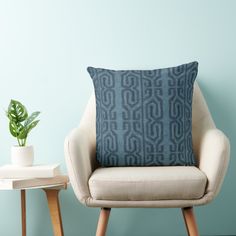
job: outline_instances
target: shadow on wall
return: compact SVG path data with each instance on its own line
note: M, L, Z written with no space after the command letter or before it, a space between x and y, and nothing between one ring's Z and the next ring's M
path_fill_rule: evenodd
M224 83L223 80L210 82L205 78L199 78L198 83L200 87L205 98L217 128L221 130L226 134L230 141L231 151L229 166L224 181L221 192L217 198L209 206L209 213L211 213L209 216L213 214L214 216L215 224L219 221L219 225L224 216L228 218L229 215L236 215L235 207L232 207L231 203L235 202L236 192L231 190L234 189L235 184L231 181L236 178L236 161L234 157L236 141L236 131L235 127L236 113L236 106L234 98L234 87L229 87L229 83ZM228 221L228 226L224 226L221 228L235 228L235 223L230 218Z
M204 82L208 80L204 79L198 78L198 83L205 98L214 120L217 128L221 129L230 139L232 141L236 137L235 132L233 134L232 129L232 125L234 122L236 117L236 113L232 112L232 108L230 105L234 99L233 100L233 96L231 99L232 94L230 94L228 87L225 83L221 83L220 87L215 86L211 86L212 84L208 82L208 83ZM236 107L234 103L233 105Z

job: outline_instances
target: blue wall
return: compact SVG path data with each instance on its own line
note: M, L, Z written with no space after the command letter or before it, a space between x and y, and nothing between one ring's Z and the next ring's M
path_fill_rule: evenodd
M207 206L197 208L196 213L201 235L236 235L236 214L236 164L235 157L236 133L235 129L236 113L236 69L236 1L183 1L146 1L142 0L118 1L61 0L19 1L0 0L0 108L0 148L1 154L0 165L10 162L10 147L17 142L8 133L7 120L3 113L11 98L19 99L32 111L40 109L42 112L40 125L31 133L29 140L35 147L36 163L61 163L63 171L66 172L63 151L63 144L66 134L78 124L87 100L92 90L92 83L86 71L88 65L120 69L139 69L167 67L195 60L199 61L199 74L198 79L216 123L231 139L232 152L230 166L220 195L214 202ZM180 209L113 209L109 224L108 235L116 236L171 235L184 235L185 231ZM61 193L61 198L63 221L66 236L80 235L85 236L94 235L99 211L83 207L76 199L71 188ZM28 232L30 236L44 236L53 235L44 193L38 190L32 190L27 193ZM19 192L0 191L0 234L5 236L20 235L20 205Z

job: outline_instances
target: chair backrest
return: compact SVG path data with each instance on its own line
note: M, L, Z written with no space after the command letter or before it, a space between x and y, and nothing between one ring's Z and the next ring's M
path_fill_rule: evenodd
M215 125L205 100L197 83L195 81L193 97L192 114L192 127L193 143L193 147L196 158L198 158L199 154L198 152L200 148L202 138L206 131L210 129L214 129ZM83 115L79 126L84 128L89 132L91 136L94 141L93 145L95 148L96 144L96 112L95 97L94 93L93 93L90 98L86 107L85 111Z

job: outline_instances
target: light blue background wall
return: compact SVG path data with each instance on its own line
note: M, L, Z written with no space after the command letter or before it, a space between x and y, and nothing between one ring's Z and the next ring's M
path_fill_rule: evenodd
M122 69L130 68L139 69L167 67L195 60L199 61L199 74L198 79L216 123L231 139L232 153L230 167L220 195L212 204L196 209L200 232L205 235L236 235L236 219L236 164L235 157L236 133L235 129L236 113L236 13L236 1L148 1L142 0L118 1L44 0L38 1L0 0L0 149L0 164L9 163L10 146L16 142L8 133L7 120L3 113L11 98L19 99L32 111L40 109L42 112L40 125L31 133L29 142L35 145L36 163L61 163L63 171L66 171L63 153L63 144L66 134L78 124L87 100L92 89L92 83L86 71L88 65ZM116 236L171 235L184 235L185 231L180 209L113 209L109 225L108 235ZM99 211L83 207L76 199L71 188L61 193L62 212L65 235L72 236L78 235L87 236L94 235ZM53 235L44 193L38 190L27 192L27 214L29 236L42 236ZM0 191L0 235L7 236L20 235L20 205L19 192L6 192Z

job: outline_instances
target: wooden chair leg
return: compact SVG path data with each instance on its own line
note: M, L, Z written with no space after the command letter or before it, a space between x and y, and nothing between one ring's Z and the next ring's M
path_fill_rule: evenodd
M193 207L185 207L187 208L182 208L182 211L186 227L188 235L189 236L199 236L197 225L194 215Z
M21 212L22 228L22 236L26 236L26 197L25 190L21 190Z
M62 236L64 235L63 230L61 215L59 201L58 195L60 190L56 189L44 189L45 192L47 197L48 205L51 217L52 224L53 226L54 236Z
M109 217L111 208L101 208L100 214L97 227L96 236L105 236L108 222Z

